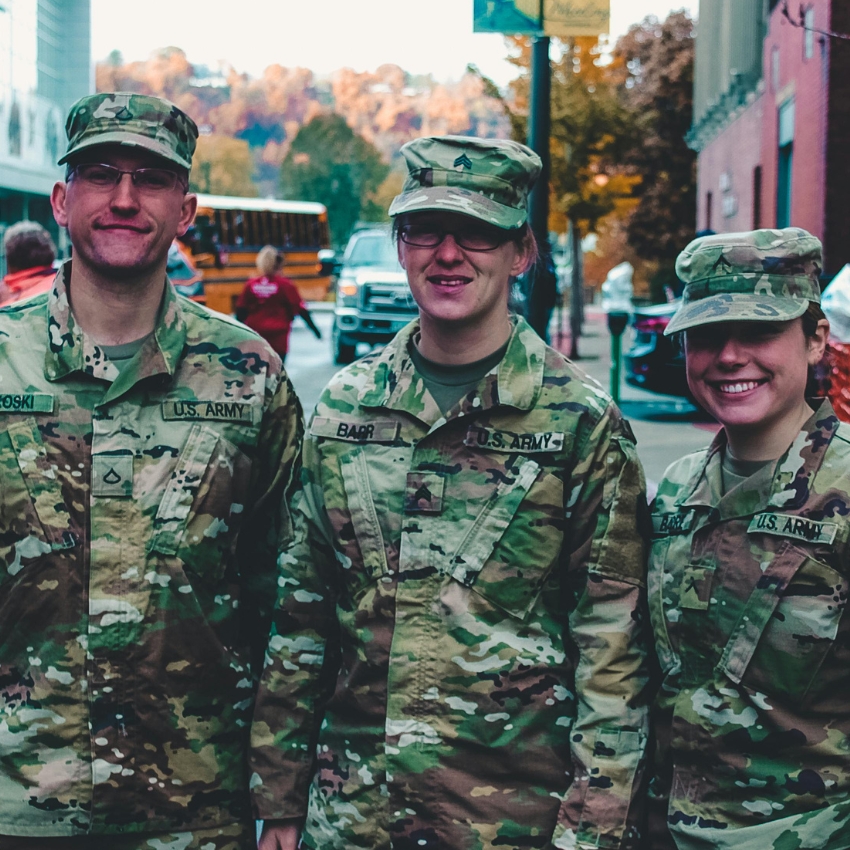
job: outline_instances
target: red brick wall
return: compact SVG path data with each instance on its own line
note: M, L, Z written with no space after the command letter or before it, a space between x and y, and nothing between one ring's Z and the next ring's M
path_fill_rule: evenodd
M711 229L717 232L733 232L753 229L755 199L753 190L754 170L761 162L761 142L764 99L762 95L740 115L700 153L698 171L698 203L697 230ZM712 197L711 222L708 217L708 192ZM766 222L762 212L762 225Z
M764 45L764 62L765 104L762 135L763 203L765 226L775 226L777 213L778 125L779 108L792 97L795 102L795 126L792 183L791 224L806 229L823 239L825 228L826 128L828 101L828 66L829 52L819 34L814 36L812 58L804 58L806 34L803 30L792 26L783 16L780 3L773 11ZM829 25L831 4L837 0L807 0L814 11L814 25L823 30ZM779 51L779 79L774 79L774 49ZM799 6L793 3L788 7L796 10Z

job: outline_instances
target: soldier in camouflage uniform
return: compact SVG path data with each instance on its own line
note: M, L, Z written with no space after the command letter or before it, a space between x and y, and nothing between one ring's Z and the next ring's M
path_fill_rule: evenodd
M646 656L644 479L629 428L602 389L507 311L509 280L527 268L536 250L526 222L527 195L541 168L536 154L514 142L448 137L418 139L402 148L411 173L393 205L401 259L421 314L384 349L339 372L322 394L305 439L303 493L295 502L295 543L280 558L279 596L252 735L251 780L258 816L267 820L262 849L303 847L384 850L633 847L647 728Z
M677 270L685 286L683 303L668 332L684 331L689 384L695 396L724 426L708 449L683 458L668 469L652 507L654 531L649 572L650 611L664 680L656 705L657 752L650 790L651 848L766 850L808 849L837 850L850 847L850 621L845 611L850 581L850 434L825 400L805 400L807 372L823 353L829 327L819 307L820 242L805 231L792 229L711 236L696 240L679 257Z
M0 849L231 850L254 847L245 755L254 695L273 607L278 539L290 526L279 508L300 452L301 412L277 355L255 332L178 296L165 275L168 246L191 223L197 200L185 192L197 131L190 117L158 98L118 93L86 96L72 108L68 121L67 183L56 184L52 198L57 221L69 229L75 255L58 273L51 292L0 311L0 774Z

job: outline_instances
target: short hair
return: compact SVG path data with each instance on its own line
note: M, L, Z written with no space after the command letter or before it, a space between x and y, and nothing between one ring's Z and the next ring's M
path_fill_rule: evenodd
M5 232L3 239L4 249L7 265L10 271L20 271L30 268L52 265L56 257L56 245L48 232L42 225L32 221L23 221L12 225Z
M256 266L259 272L265 276L269 276L279 269L282 264L282 258L277 248L271 245L267 245L258 252L256 260Z

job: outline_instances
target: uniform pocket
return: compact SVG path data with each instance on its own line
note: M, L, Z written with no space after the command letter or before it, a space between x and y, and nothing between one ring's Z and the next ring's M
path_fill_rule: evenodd
M206 425L196 424L190 430L158 508L154 523L154 531L149 547L151 551L166 555L177 555L189 572L214 580L222 576L229 562L246 507L245 503L251 472L251 461L240 449Z
M793 548L789 548L776 557L783 560L788 579L777 587L768 571L748 602L745 612L724 653L720 666L729 677L750 689L798 702L807 695L835 641L847 598L847 578L828 566ZM763 627L757 634L746 627L749 623Z
M0 489L0 564L6 577L12 577L49 552L72 548L77 542L69 527L69 517L63 506L61 483L49 460L35 420L23 419L11 424L0 433L0 469L2 473L2 485Z
M564 515L563 483L556 476L542 472L537 462L519 457L513 475L504 479L483 506L452 557L449 565L450 575L499 608L517 618L524 619L532 608L552 565L560 555L563 539Z

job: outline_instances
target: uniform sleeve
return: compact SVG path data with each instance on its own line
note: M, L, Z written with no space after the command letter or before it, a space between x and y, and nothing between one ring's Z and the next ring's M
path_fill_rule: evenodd
M240 609L242 630L245 641L251 648L255 671L261 668L276 591L276 561L281 542L292 538L292 527L288 506L294 486L299 476L303 435L303 416L302 409L291 383L284 374L277 380L263 418L253 465L250 492L256 496L245 508L246 516L240 533L237 554L241 587Z
M332 590L332 568L334 557L330 527L324 506L314 439L307 437L300 487L293 500L294 537L279 557L277 600L251 733L250 780L255 816L259 819L272 820L302 817L306 814L308 788L312 776L316 741L325 703L333 691L339 662L335 600Z
M646 530L648 523L644 475L628 428L612 406L580 446L568 507L570 550L568 568L568 639L576 655L577 718L570 737L575 777L561 807L552 845L557 848L629 848L637 845L641 817L650 692L649 644L650 634L645 588Z

